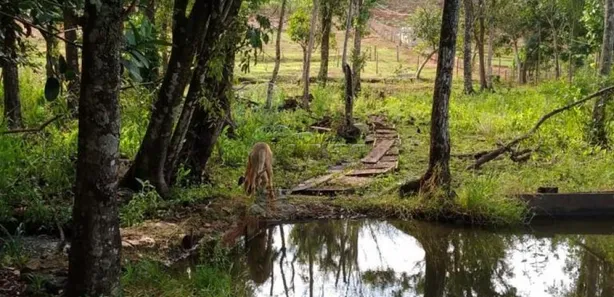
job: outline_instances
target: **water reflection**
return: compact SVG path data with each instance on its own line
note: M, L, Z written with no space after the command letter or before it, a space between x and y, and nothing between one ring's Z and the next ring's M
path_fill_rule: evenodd
M533 296L588 297L614 297L614 236L592 235L572 235L539 237L529 234L495 233L482 230L466 229L416 222L338 221L327 221L278 226L248 233L252 239L246 242L249 276L254 287L254 296L357 296L494 297Z

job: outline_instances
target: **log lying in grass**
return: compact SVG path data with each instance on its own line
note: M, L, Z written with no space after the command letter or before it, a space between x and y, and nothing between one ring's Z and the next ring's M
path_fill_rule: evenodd
M568 110L585 103L591 100L614 92L614 86L610 86L602 89L580 100L574 102L570 104L554 110L541 117L539 121L535 125L535 126L526 133L505 144L500 145L499 148L490 151L480 156L475 162L475 163L467 167L468 170L473 169L478 169L483 165L488 162L511 150L515 146L521 142L533 136L543 123L555 115Z

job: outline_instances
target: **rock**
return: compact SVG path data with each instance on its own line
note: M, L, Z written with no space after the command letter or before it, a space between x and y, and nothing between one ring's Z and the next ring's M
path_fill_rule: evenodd
M367 135L369 131L369 126L365 123L355 123L355 127L357 127L360 131L362 135Z

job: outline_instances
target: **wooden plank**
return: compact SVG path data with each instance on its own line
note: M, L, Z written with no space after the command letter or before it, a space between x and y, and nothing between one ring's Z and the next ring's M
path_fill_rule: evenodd
M365 138L365 144L369 144L374 143L376 139L374 135L367 135Z
M384 134L388 135L393 134L398 134L396 130L392 129L376 129L375 133L378 134Z
M324 183L328 181L334 177L336 173L331 173L329 174L312 178L305 181L300 184L296 187L290 190L290 194L295 192L299 192L309 188L317 186Z
M317 131L315 132L319 132L323 133L332 131L332 129L331 128L315 126L313 126L309 127L313 130Z
M351 186L356 188L357 187L362 187L372 182L373 180L372 178L359 176L342 176L341 178L333 180L331 183L336 186Z
M375 135L375 137L376 140L385 139L398 139L398 135L394 134L379 134Z
M398 156L390 155L388 156L386 156L382 157L378 163L383 162L397 162L398 164Z
M385 168L378 168L366 169L354 170L347 174L349 176L373 176L390 172L395 168L393 167L389 167Z
M396 169L398 166L398 160L393 161L391 162L386 162L381 160L385 157L383 157L380 161L374 164L364 164L364 168L367 169L377 169L388 168L392 168Z
M381 159L394 143L394 140L391 140L385 139L381 141L377 143L377 144L366 157L362 159L363 164L364 163L376 163Z

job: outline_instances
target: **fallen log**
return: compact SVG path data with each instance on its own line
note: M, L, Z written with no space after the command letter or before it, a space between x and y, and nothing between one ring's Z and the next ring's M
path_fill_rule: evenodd
M614 92L614 86L610 86L602 89L580 100L554 110L541 117L539 121L535 125L535 126L526 133L499 147L483 155L477 159L475 163L467 167L467 170L478 169L486 163L493 160L506 152L510 151L512 147L529 138L539 129L542 124L555 115L580 105L589 101L607 94L610 94Z

